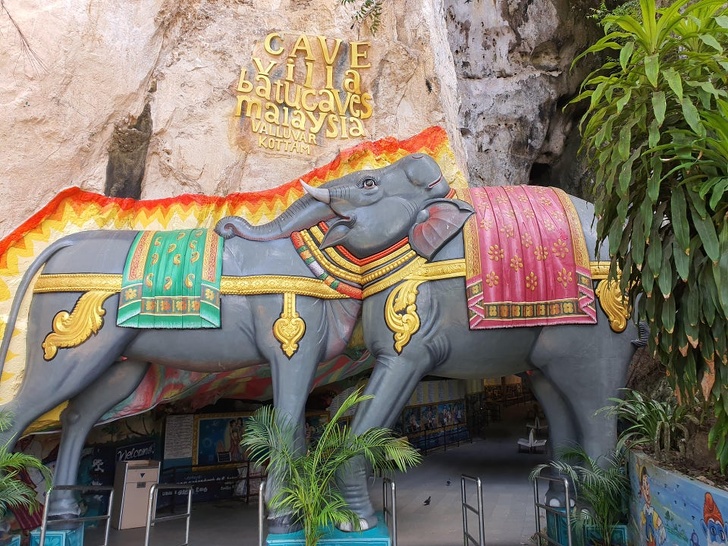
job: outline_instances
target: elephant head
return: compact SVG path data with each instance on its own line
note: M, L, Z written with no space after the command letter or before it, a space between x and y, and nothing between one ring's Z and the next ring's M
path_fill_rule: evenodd
M304 183L304 188L317 201L328 206L338 218L331 223L322 243L321 248L342 245L359 258L370 256L385 249L408 235L413 249L421 255L429 259L459 231L465 221L474 211L471 206L461 201L444 198L450 193L450 188L435 160L426 154L417 153L407 156L388 166L374 170L365 170L350 174L338 180L336 185L313 188Z

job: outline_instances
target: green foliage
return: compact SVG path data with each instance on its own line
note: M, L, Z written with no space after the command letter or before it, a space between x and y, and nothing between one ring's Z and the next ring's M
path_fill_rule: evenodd
M384 0L363 0L359 6L357 7L353 17L356 23L361 23L368 21L372 34L375 35L379 28L381 21L381 17L382 7ZM342 5L352 4L361 0L341 0Z
M577 537L577 544L582 544L587 526L594 526L602 538L603 546L611 546L612 529L615 525L627 523L630 487L627 472L627 450L624 442L620 441L613 452L596 459L589 456L582 447L577 445L559 450L559 460L553 461L536 466L529 475L532 480L536 479L544 470L549 469L567 477L574 486L576 497L576 503L572 515Z
M598 241L609 239L613 273L622 270L622 286L650 328L649 349L668 368L670 379L682 395L689 397L700 390L714 403L717 421L710 437L724 472L728 463L728 209L728 16L726 3L716 0L679 0L658 11L653 0L640 0L640 18L627 15L608 15L602 20L606 35L580 55L612 53L599 68L587 76L574 102L588 102L588 109L581 121L582 144L595 178L595 203Z
M690 433L687 425L691 423L697 425L699 421L694 409L698 407L697 400L694 404L680 403L673 397L665 401L657 400L649 398L637 391L623 388L624 398L613 398L609 400L614 404L599 411L627 422L627 428L621 433L621 438L631 445L638 446L642 445L652 449L658 458L662 453L672 450L684 454L685 443L688 439Z
M591 8L589 17L598 23L603 26L604 19L608 16L614 16L629 15L639 20L640 14L639 0L628 0L622 4L611 9L607 7L605 1L603 0L597 8Z
M358 529L359 519L347 506L336 485L335 478L336 472L354 458L362 456L376 469L402 471L421 462L421 456L405 439L393 437L390 430L383 428L373 428L358 436L354 435L348 426L342 423L343 417L350 408L373 397L362 395L359 389L348 397L325 427L319 439L313 442L306 453L301 453L293 447L296 428L292 423L279 424L275 409L264 407L256 411L247 423L241 444L250 450L250 459L258 464L268 466L269 473L279 475L284 482L283 487L270 501L270 507L295 514L303 525L307 546L315 546L327 526L351 523Z
M37 458L23 453L12 453L9 444L0 446L0 520L9 508L26 507L31 513L37 507L36 492L32 487L20 480L19 474L25 470L34 469L40 470L50 484L50 472ZM12 417L9 413L0 411L0 432L7 430L10 426Z

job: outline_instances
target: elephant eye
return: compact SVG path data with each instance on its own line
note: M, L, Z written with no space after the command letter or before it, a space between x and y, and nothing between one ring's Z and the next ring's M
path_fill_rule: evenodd
M372 178L365 178L360 184L361 187L365 189L373 189L377 187L376 181Z

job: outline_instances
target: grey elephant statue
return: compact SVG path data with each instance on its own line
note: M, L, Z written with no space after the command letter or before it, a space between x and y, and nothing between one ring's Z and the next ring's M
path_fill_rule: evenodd
M43 250L23 275L12 304L0 350L0 364L6 361L11 337L25 316L19 316L24 295L33 291L27 319L25 376L16 395L1 408L14 414L13 427L0 434L0 445L13 444L28 426L46 412L69 400L61 416L62 435L53 485L75 485L81 451L89 431L104 413L128 396L137 387L150 366L165 366L200 372L221 372L270 362L274 401L281 417L301 424L297 447L304 448L304 409L319 363L343 353L361 311L361 290L350 283L323 278L307 265L305 245L298 232L336 217L329 207L305 194L270 224L247 228L244 238L234 236L241 225L238 218L222 219L217 231L199 229L170 232L97 230L81 232L59 239ZM392 178L391 184L422 186L431 182L432 166L410 159L380 171L378 181ZM73 496L60 490L51 498L49 513L57 518L78 513L78 506ZM362 177L356 173L327 183L328 188L356 185ZM289 531L285 515L271 514L272 530ZM274 477L269 482L268 495L275 493Z
M343 352L358 317L362 318L366 345L377 361L365 391L376 399L359 407L352 426L357 434L373 426L391 426L422 377L429 374L455 378L476 378L530 372L533 389L549 420L551 446L577 440L591 455L606 452L615 442L616 422L593 414L622 388L633 348L629 341L634 327L626 320L604 271L607 256L593 256L592 207L584 201L564 195L530 193L525 198L544 203L560 199L563 206L546 219L510 211L506 224L496 216L476 220L476 213L496 210L496 201L508 200L508 191L488 205L473 193L455 198L436 161L426 154L412 154L380 169L358 171L313 189L304 184L308 193L271 223L254 227L238 216L225 218L216 225L219 238L205 230L176 233L89 231L62 238L43 251L24 275L13 302L0 354L3 363L25 292L33 290L28 316L25 378L17 395L4 408L14 412L17 421L0 441L14 441L34 419L64 401L71 400L62 417L63 432L54 482L58 485L75 484L79 455L88 431L103 413L133 391L151 364L211 373L270 362L275 404L281 416L303 424L304 407L319 362ZM470 279L465 250L478 247L464 229L473 224L488 226L511 236L527 223L553 235L552 239L528 242L536 257L506 256L505 243L480 246L480 252L501 263L497 273L483 269L477 283ZM365 529L377 523L366 487L367 469L361 460L339 476L341 490ZM536 289L559 284L577 286L578 294L517 304L507 289L495 303L484 301L485 286L513 287L543 297ZM559 270L548 277L544 258L577 251L580 259L576 270ZM51 505L52 514L73 512L73 498L60 496ZM270 514L272 532L289 530L286 514ZM196 273L168 274L183 261L195 262ZM188 295L168 298L164 291L176 285ZM506 258L520 277L516 284L509 281ZM593 300L593 281L604 296L599 307ZM203 317L173 316L179 310L194 310ZM267 494L272 495L280 478L273 476ZM296 446L305 444L302 425Z
M549 422L550 446L579 442L594 458L608 451L616 443L616 420L594 413L620 393L634 349L630 342L637 332L615 281L608 278L609 258L604 252L596 256L593 205L554 189L527 187L491 188L461 192L468 200L454 198L436 163L427 155L413 155L381 171L362 171L347 184L329 188L307 188L310 195L331 208L337 218L311 233L316 264L333 276L357 270L363 294L362 316L365 344L377 361L364 392L375 397L358 408L352 423L355 434L376 426L392 426L418 383L426 375L463 379L493 377L525 372ZM340 488L365 530L377 523L367 490L367 469L362 459L338 476ZM385 173L406 163L421 163L431 176L393 181ZM561 263L550 273L546 264L551 257L563 258L575 253L576 270L569 270ZM499 232L500 239L478 242L477 230ZM249 227L241 223L235 232L249 239ZM497 285L503 289L494 301L485 297ZM486 260L471 264L478 253Z

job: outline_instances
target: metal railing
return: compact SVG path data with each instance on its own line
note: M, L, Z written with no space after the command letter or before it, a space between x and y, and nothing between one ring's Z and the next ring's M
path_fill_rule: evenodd
M100 546L107 546L109 541L109 537L113 499L113 487L109 486L77 485L72 486L68 485L55 486L48 490L44 507L39 542L39 546L44 546L46 537L47 525L77 523L85 524L87 522L105 520L106 524L104 539L104 543ZM50 496L57 491L92 491L108 493L109 497L108 509L106 513L102 515L78 517L68 519L48 520L48 511L50 503Z
M185 542L180 546L189 546L189 538L192 498L192 485L164 484L154 483L150 489L145 534L144 546L149 546L151 532L151 528L155 523L180 519L186 519L185 538ZM158 490L187 490L187 509L185 513L156 517L157 493Z
M548 545L567 546L572 546L572 528L570 488L570 483L568 479L563 477L558 478L546 476L538 476L534 481L534 504L537 536L541 539L545 539ZM549 484L558 483L564 487L566 508L551 506L545 503L540 502L539 481L549 482ZM541 511L545 512L547 523L547 532L543 534L541 523ZM566 540L566 544L562 543L561 521L565 521ZM548 533L549 521L551 521L553 533Z
M396 500L396 485L394 481L388 477L384 477L383 480L382 490L383 498L383 511L385 523L389 528L390 520L391 522L391 530L392 546L397 546L397 523ZM388 490L390 494L387 496ZM387 501L390 499L391 503Z
M461 477L461 494L463 527L463 534L464 546L468 546L471 542L479 546L485 546L485 532L483 508L482 485L480 478L473 477L463 474ZM475 483L476 487L477 505L475 506L470 505L467 500L467 482ZM478 539L469 533L468 516L469 512L475 514L478 522Z
M258 516L259 542L259 546L264 546L265 536L264 530L265 520L265 498L264 500L265 493L266 481L264 480L260 482L259 491Z

